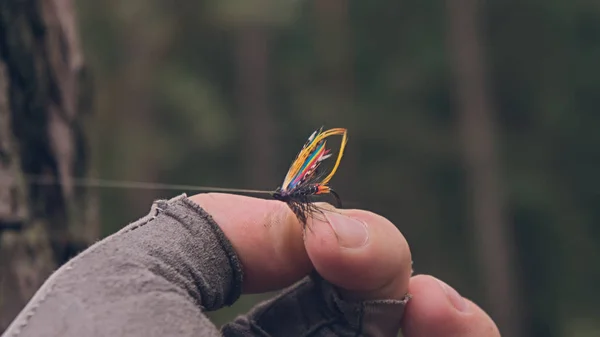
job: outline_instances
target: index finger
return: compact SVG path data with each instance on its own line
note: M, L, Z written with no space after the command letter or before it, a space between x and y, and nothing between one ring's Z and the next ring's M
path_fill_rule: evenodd
M210 214L232 244L242 263L244 274L244 280L243 289L244 293L260 293L280 289L290 285L308 274L313 268L304 247L302 226L287 205L283 202L230 194L212 193L202 193L188 198L201 206Z

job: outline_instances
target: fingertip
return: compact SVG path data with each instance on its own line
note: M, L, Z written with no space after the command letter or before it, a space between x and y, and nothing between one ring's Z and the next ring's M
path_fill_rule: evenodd
M411 278L409 288L412 299L408 302L403 319L403 334L408 337L435 336L493 337L500 336L496 326L489 316L474 303L460 296L455 290L445 283L429 275L418 275Z
M360 210L324 210L325 217L314 217L309 220L305 243L306 249L313 264L319 273L330 282L343 289L347 290L350 296L365 299L402 299L406 293L411 272L411 256L408 244L398 229L387 219L371 212Z

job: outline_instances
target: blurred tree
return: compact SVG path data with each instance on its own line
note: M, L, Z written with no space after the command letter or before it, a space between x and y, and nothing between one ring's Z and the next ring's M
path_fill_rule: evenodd
M275 142L277 129L272 104L271 94L270 57L272 36L276 28L288 24L295 7L293 3L283 3L272 0L254 0L241 3L236 0L217 1L212 5L221 26L234 30L234 40L233 55L236 68L235 92L241 142L241 147L246 169L246 184L260 188L274 188L279 180L274 170L276 166L278 149Z
M80 49L72 2L67 0L35 1L8 0L0 2L0 186L0 290L0 332L3 331L52 271L97 238L99 229L95 220L94 208L90 206L90 192L75 188L72 177L85 175L87 168L83 127L83 119L90 108L90 91L87 73ZM61 183L48 186L27 184L28 175L39 175Z
M321 103L316 109L314 116L311 121L314 125L325 124L329 127L345 127L349 129L352 138L355 115L353 98L355 93L354 72L354 53L351 47L351 31L349 5L349 0L317 1L312 2L314 9L316 29L314 37L317 60L314 93L317 102ZM337 190L344 195L346 200L355 200L357 196L355 192L361 189L361 181L357 177L359 157L357 151L349 151L344 158L344 169L340 171L337 178L338 184Z
M462 137L467 179L470 210L472 214L473 229L486 297L490 314L497 322L504 336L522 336L519 311L519 294L517 287L516 270L514 264L514 239L508 222L501 180L499 155L496 146L496 130L493 109L487 85L484 55L481 39L478 33L481 13L477 0L467 0L457 1L449 0L447 3L449 27L448 31L459 115L459 129Z
M140 181L160 181L160 166L154 163L161 160L157 155L162 153L153 146L148 146L152 139L160 135L160 123L154 120L158 114L151 112L157 110L153 96L157 95L154 91L154 79L157 75L152 70L157 68L170 50L173 33L167 14L163 13L160 5L149 5L148 1L127 0L129 1L114 1L112 4L114 12L122 25L124 34L120 35L122 61L120 65L119 80L113 94L119 96L118 100L123 105L119 108L126 113L119 114L118 127L124 128L123 132L130 133L132 128L136 128L136 139L126 141L135 155L128 159L133 162L138 162L142 165L134 165L121 162L125 169L125 176L132 177ZM159 191L148 191L144 193L144 197L140 197L139 190L122 191L128 206L144 211L151 201L159 198Z
M275 124L269 97L270 88L269 81L269 69L270 33L268 27L259 23L251 22L238 28L236 33L235 46L235 56L237 68L237 105L239 115L242 151L244 158L247 173L246 182L250 186L257 186L261 188L271 188L277 183L274 172L276 153L274 138Z
M342 189L346 205L373 210L396 222L411 244L416 272L433 274L447 281L463 295L485 304L485 282L475 261L483 257L473 242L472 208L467 208L464 148L458 140L451 99L456 82L448 56L458 51L446 47L448 12L444 2L415 0L345 1L312 1L154 0L133 2L79 0L86 55L96 74L98 106L91 135L98 140L95 152L99 174L112 178L142 179L147 166L154 166L147 178L166 182L258 188L247 165L261 166L243 141L253 137L242 116L251 118L239 97L241 27L263 26L267 45L268 115L273 121L271 139L275 139L275 183L279 180L309 131L319 124L349 126L350 142L342 167L332 183ZM519 262L518 277L523 289L521 315L531 336L575 336L595 324L598 313L600 265L589 262L600 258L600 196L598 116L600 67L595 66L600 55L600 7L594 2L581 0L556 2L507 0L486 2L477 15L483 20L476 30L485 33L486 67L493 110L499 168L507 194L509 218L503 221L516 232ZM132 198L125 198L126 192L103 190L102 218L107 235L143 212L155 196L131 192ZM335 95L349 80L348 108ZM345 180L354 155L359 179ZM224 322L249 306L225 312L218 320ZM351 71L348 78L331 76L346 67ZM144 108L135 118L125 118L135 106ZM131 57L133 44L146 50ZM128 98L149 100L141 103L127 102ZM126 70L140 62L144 69ZM337 48L341 60L331 57ZM134 200L137 207L122 207ZM143 75L143 81L126 77Z

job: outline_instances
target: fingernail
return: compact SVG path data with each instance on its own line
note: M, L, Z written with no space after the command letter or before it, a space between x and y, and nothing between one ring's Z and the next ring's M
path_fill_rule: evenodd
M442 281L437 280L446 295L454 307L459 311L464 312L468 312L469 306L466 300L454 289L447 284Z
M357 219L345 216L337 212L324 212L327 219L336 234L340 246L347 248L359 248L365 245L369 238L368 231L365 223Z

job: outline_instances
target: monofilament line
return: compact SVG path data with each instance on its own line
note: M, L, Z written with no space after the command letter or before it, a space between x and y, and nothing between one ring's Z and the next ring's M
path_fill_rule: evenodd
M72 184L77 187L98 188L134 189L151 190L181 190L205 192L243 193L254 194L272 194L274 191L263 190L241 189L204 186L177 184L170 184L143 182L120 180L113 180L89 178L80 178L70 177ZM39 185L62 185L60 181L49 177L30 175L23 176L27 183Z

